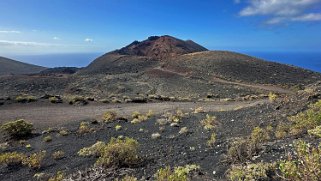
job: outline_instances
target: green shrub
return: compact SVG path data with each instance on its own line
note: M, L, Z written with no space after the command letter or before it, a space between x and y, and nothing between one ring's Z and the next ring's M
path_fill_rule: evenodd
M59 131L59 135L63 136L67 136L69 134L68 130L64 129L63 129Z
M91 132L91 130L89 126L89 123L87 122L83 122L85 121L81 122L79 127L78 132L79 134L83 134Z
M212 133L209 140L207 141L207 145L211 147L214 146L214 145L216 141L216 133Z
M55 104L56 103L62 103L62 99L58 97L57 97L53 96L55 97L50 97L49 100L50 102Z
M56 152L52 153L52 156L54 160L58 160L64 158L65 154L66 153L60 150L58 151L54 151Z
M155 175L157 181L187 181L188 179L188 177L191 172L199 170L201 168L197 165L187 165L183 167L179 166L180 167L175 167L173 171L172 171L170 167L168 166L164 168L159 169Z
M100 156L97 161L96 164L104 167L109 167L114 166L118 167L129 166L137 164L140 160L137 153L138 146L139 146L137 141L131 138L126 137L125 139L113 138L112 138L106 146L102 148L101 153L100 151Z
M23 160L25 160L26 156L22 153L14 152L10 152L6 153L0 153L0 163L1 165L5 165L9 166L22 164Z
M37 169L41 168L42 164L42 162L46 154L46 152L45 151L41 151L37 153L34 153L28 156L22 153L14 152L4 153L0 154L0 164L4 164L8 166L15 165L24 165L29 167L30 168Z
M31 155L27 157L23 160L23 164L28 166L29 167L34 169L38 169L41 168L43 160L44 159L46 155L46 151L39 151L41 152L31 154Z
M61 171L58 171L55 175L49 178L48 181L63 181L65 178L65 173Z
M296 115L289 118L293 123L290 128L290 131L291 135L297 135L303 133L308 130L311 129L313 129L318 126L321 126L321 100L318 101L318 102L309 106L309 109Z
M49 134L47 137L46 135L43 139L44 142L51 142L52 140L52 138Z
M264 180L271 180L271 173L275 172L275 164L267 163L255 163L257 164L237 165L233 165L228 171L227 176L228 180L235 181L245 181Z
M261 148L261 144L265 142L270 138L268 133L266 130L259 127L255 127L249 137L245 139L237 139L233 141L227 153L227 158L230 162L235 163L242 163L252 158L255 154L259 152Z
M137 124L147 120L151 117L153 116L153 112L151 111L150 110L147 114L146 112L146 115L139 113L141 112L135 111L132 113L132 118L134 119L130 122L133 124Z
M97 156L98 160L96 161L96 165L102 166L105 167L114 167L112 166L118 167L129 166L137 164L140 160L137 153L138 146L139 146L137 141L131 138L125 137L124 139L120 138L111 138L111 140L106 145L105 143L100 141L89 147L86 147L80 150L79 149L78 155L87 157L88 156Z
M279 163L279 169L281 173L278 175L280 175L282 179L295 181L308 180L314 181L315 180L320 180L321 176L321 144L317 147L312 146L309 144L301 140L298 140L294 145L295 150L296 154L295 156L289 156L287 160L284 160Z
M19 138L27 136L31 134L33 129L33 124L25 121L26 120L21 119L19 120L8 122L2 125L0 128L10 136L13 138Z
M37 100L36 97L32 96L24 95L20 95L22 96L17 96L15 100L20 103L26 103L35 102Z
M115 121L117 117L117 113L113 111L108 111L104 113L102 119L106 122L111 122Z
M215 116L211 116L207 114L205 119L202 120L201 123L205 130L210 130L214 129L217 123L216 117Z
M102 149L107 145L103 142L99 141L97 142L93 145L89 147L82 148L82 149L78 151L78 155L83 157L94 156L100 156L102 151Z
M275 136L277 139L282 139L286 137L286 135L287 137L289 132L290 126L283 123L282 123L280 124L276 127Z
M317 126L316 128L308 130L308 134L312 136L314 136L320 138L321 138L321 126Z
M71 105L76 104L80 104L84 105L88 104L88 102L84 97L80 96L73 96L75 97L70 97L68 98L70 106Z
M273 102L278 98L278 95L272 92L271 91L268 95L270 101Z

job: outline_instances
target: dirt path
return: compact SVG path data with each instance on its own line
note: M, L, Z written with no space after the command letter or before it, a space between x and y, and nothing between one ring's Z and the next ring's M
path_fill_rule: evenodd
M285 94L293 94L293 92L289 90L285 89L284 89L280 87L269 85L253 84L249 84L237 82L229 81L223 79L217 78L219 77L215 77L212 79L216 82L218 82L226 84L230 84L242 86L252 88L264 90L280 93Z
M246 87L254 89L258 89L263 90L280 93L283 94L293 94L294 92L280 87L271 85L253 84L243 83L231 81L226 80L216 77L215 76L212 80L215 82L226 84L238 85L239 86ZM154 69L170 73L175 74L182 76L186 76L189 74L187 73L182 73L166 69L159 67L158 67Z
M44 128L62 125L72 121L77 121L92 118L100 119L101 115L108 110L115 110L119 115L128 116L134 111L138 111L144 113L151 109L156 114L160 114L171 110L180 109L184 111L190 111L198 107L202 106L205 111L227 111L254 106L267 102L267 100L255 100L257 101L235 102L166 102L156 103L134 104L104 104L92 103L86 106L74 106L63 104L44 104L38 103L5 105L0 107L0 123L6 122L10 120L23 119L30 121L38 128Z

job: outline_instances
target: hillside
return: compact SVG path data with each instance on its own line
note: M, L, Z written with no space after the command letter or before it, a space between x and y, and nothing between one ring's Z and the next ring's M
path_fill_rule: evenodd
M28 74L37 73L41 71L47 69L44 67L38 66L21 62L6 58L2 57L0 57L0 75L21 74Z
M227 98L240 99L245 96L266 94L273 92L284 94L290 93L294 90L302 89L306 85L313 83L321 79L321 74L300 68L267 61L246 55L233 52L221 51L210 51L190 40L186 41L166 35L164 36L154 36L140 42L137 41L121 49L110 52L98 58L86 67L79 70L73 74L65 74L58 73L60 70L53 69L40 74L31 76L9 77L0 79L0 83L3 87L2 92L3 95L22 93L35 94L33 95L54 94L82 95L95 97L101 99L112 96L116 97L120 99L125 96L134 97L147 97L151 95L173 97L178 100L187 99L197 100L205 98L209 95L223 99ZM30 88L30 84L35 85Z

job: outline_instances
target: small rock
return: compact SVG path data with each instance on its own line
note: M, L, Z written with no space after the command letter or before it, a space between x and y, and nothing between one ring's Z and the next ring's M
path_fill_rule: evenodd
M179 124L177 123L171 123L170 126L173 127L179 127Z

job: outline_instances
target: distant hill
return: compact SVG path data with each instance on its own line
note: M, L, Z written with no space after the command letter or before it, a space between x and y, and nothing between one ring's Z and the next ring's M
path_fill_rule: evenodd
M191 41L185 41L166 35L164 36L153 36L141 42L136 41L125 47L105 54L95 60L86 67L81 69L65 68L48 69L39 74L33 76L11 77L0 79L0 85L6 85L2 90L4 95L9 94L15 94L14 90L31 94L40 95L45 93L58 94L67 94L90 95L95 97L104 98L112 95L121 97L124 96L135 97L138 95L162 95L170 97L191 98L197 99L207 97L209 94L215 97L226 98L239 98L248 95L260 95L275 92L283 94L291 93L295 90L300 89L321 79L321 74L301 68L273 62L267 61L246 55L234 52L222 51L209 51L205 48ZM35 86L30 87L31 84Z
M114 51L113 53L118 53L122 55L128 55L145 56L157 59L162 60L179 55L190 53L203 51L207 51L207 49L201 46L190 40L185 41L166 35L164 36L152 36L150 37L146 40L139 42L140 41L135 41L129 45L119 50Z
M10 75L15 74L13 75L28 74L38 73L41 71L47 69L44 67L38 66L21 62L13 60L8 58L2 57L0 57L0 75Z

